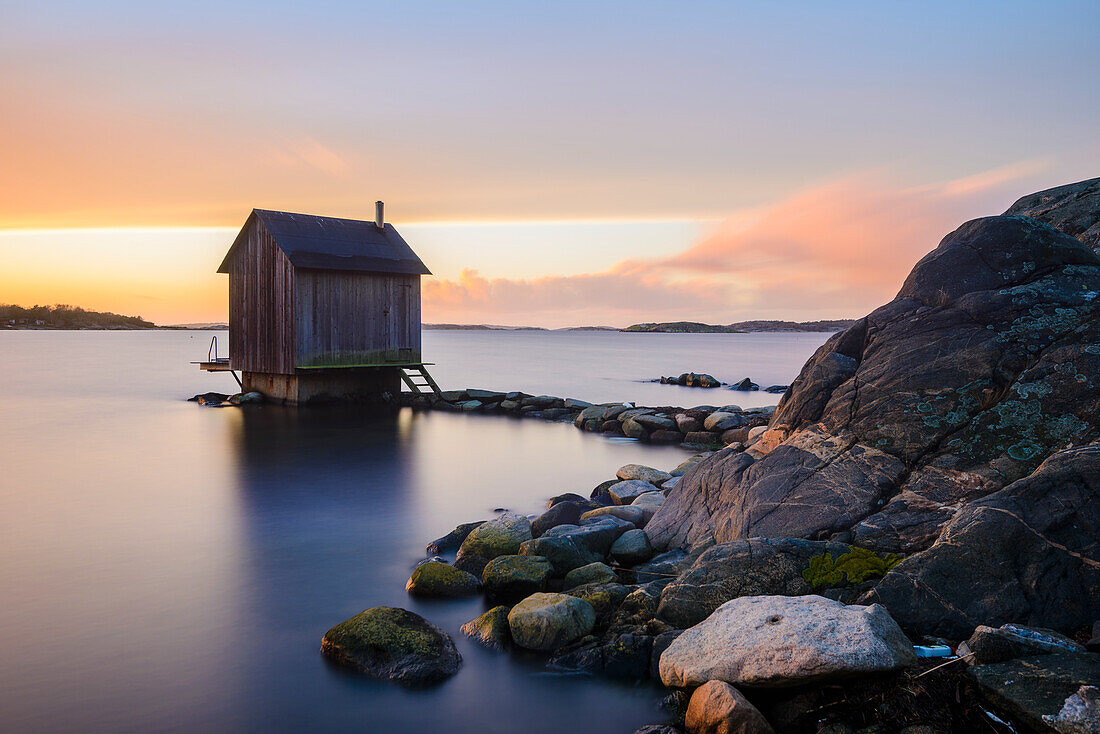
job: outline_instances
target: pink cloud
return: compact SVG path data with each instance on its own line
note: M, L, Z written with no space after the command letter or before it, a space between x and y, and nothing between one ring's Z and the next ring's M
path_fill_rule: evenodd
M425 312L427 320L560 325L607 323L619 325L641 321L689 319L723 323L750 318L803 319L857 317L891 299L914 263L964 220L1001 212L1025 188L1019 183L1042 167L1042 163L1029 161L935 185L911 187L896 185L880 174L862 173L808 188L772 205L738 213L718 225L683 252L664 258L623 261L602 273L520 280L483 278L475 270L464 270L458 280L433 280L425 283Z

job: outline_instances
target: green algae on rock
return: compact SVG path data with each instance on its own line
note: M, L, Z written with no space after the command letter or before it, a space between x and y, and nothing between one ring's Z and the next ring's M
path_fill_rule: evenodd
M392 680L405 685L422 685L440 681L456 673L462 661L450 635L418 615L403 609L388 607L373 607L331 628L322 638L321 653L341 665L355 669L374 677Z
M460 632L467 637L472 639L491 649L503 650L510 644L511 638L507 617L510 607L499 605L485 612L474 619L467 622L460 627Z
M415 568L406 584L406 592L416 596L441 597L454 597L467 596L477 592L481 584L475 576L441 561L430 561L420 565Z

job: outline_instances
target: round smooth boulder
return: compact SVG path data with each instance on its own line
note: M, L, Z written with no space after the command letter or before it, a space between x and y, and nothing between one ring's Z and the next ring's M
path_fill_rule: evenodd
M652 484L657 485L671 477L671 474L667 472L643 465L637 464L628 464L619 468L615 475L621 480L640 480L649 482Z
M482 582L486 596L492 599L508 601L517 600L544 589L553 572L552 564L547 558L535 555L508 555L495 558L486 565L482 577Z
M649 512L643 507L636 507L632 505L615 505L587 511L581 515L580 520L586 520L597 519L610 516L626 521L636 527L644 526L656 511Z
M531 533L533 538L538 538L547 530L553 527L565 524L576 524L584 512L594 509L594 504L589 501L583 500L579 501L565 501L557 503L531 522Z
M539 538L524 542L520 548L519 554L525 556L538 556L548 559L555 575L562 576L572 569L583 566L601 559L602 555L592 551L573 537L565 536L552 536L547 534Z
M530 522L526 517L515 513L505 512L473 529L461 544L458 552L458 556L476 556L490 560L502 555L513 555L518 553L520 544L532 538Z
M596 614L591 604L579 598L563 594L551 593L535 593L512 608L507 617L513 641L522 648L540 651L552 650L577 640L591 632L594 626Z
M612 545L609 553L614 560L624 566L632 566L648 561L655 555L655 551L650 542L644 530L638 529L628 531L619 537Z
M760 712L737 689L725 682L715 680L710 681L699 687L692 693L685 716L685 727L690 734L773 734L774 730Z
M358 670L373 677L392 680L405 685L423 685L438 682L451 676L459 669L462 659L449 635L418 615L404 609L388 607L373 607L329 629L322 638L321 653L339 664Z
M440 561L430 561L416 567L407 582L406 591L414 596L437 597L460 597L477 593L480 584L476 576Z
M464 635L491 649L502 650L508 646L511 640L507 618L509 607L501 605L494 607L475 618L467 622L460 627L460 632Z
M662 681L669 687L690 687L718 679L734 685L769 687L790 686L849 675L893 671L917 661L912 645L882 605L850 606L819 596L797 597L769 596L741 597L722 604L704 621L683 632L661 656L659 668Z

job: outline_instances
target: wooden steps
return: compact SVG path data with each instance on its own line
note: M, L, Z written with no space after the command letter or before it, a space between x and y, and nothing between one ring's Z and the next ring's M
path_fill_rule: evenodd
M428 371L426 366L422 364L412 366L399 368L399 373L403 381L412 393L418 395L424 395L422 388L428 388L437 397L441 397L441 391L439 387Z

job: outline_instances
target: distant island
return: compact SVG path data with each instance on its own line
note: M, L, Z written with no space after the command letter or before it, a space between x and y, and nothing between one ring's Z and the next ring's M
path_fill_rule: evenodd
M697 322L669 322L636 324L621 330L628 332L695 333L736 333L759 332L825 332L843 330L856 322L852 319L799 322L775 320L742 321L726 325L714 325Z
M0 328L17 329L156 329L156 325L138 316L127 316L109 312L92 311L68 305L22 307L8 304L0 306Z
M668 322L635 324L624 328L605 326L584 326L559 328L552 331L600 331L626 332L693 333L739 333L762 332L825 332L842 330L855 322L851 319L800 322L773 320L762 320L738 322L726 325L713 325L700 322ZM517 331L551 331L542 327L518 326L447 324L423 324L422 329L427 330Z

